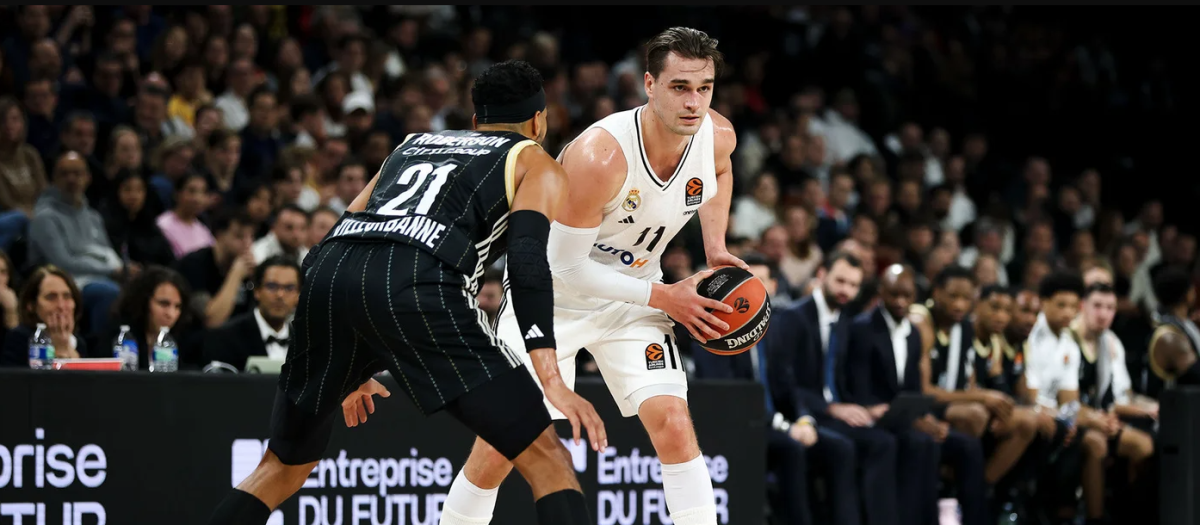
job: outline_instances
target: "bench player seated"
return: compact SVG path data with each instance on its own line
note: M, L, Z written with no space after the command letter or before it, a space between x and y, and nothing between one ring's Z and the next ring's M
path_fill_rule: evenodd
M1042 309L1029 336L1026 354L1025 380L1027 400L1036 403L1039 412L1055 415L1068 423L1068 431L1075 435L1061 440L1057 435L1053 440L1071 444L1048 467L1043 474L1053 479L1054 483L1042 483L1039 498L1052 497L1051 491L1062 492L1059 498L1073 503L1075 483L1069 480L1081 479L1088 523L1101 523L1104 515L1103 489L1104 477L1104 461L1109 453L1107 433L1088 431L1086 427L1103 424L1092 420L1081 409L1077 418L1071 413L1080 401L1079 384L1081 351L1068 326L1077 314L1084 289L1081 277L1073 272L1058 271L1050 274L1041 281L1039 288Z
M924 390L945 406L944 418L961 431L975 437L987 437L989 457L985 471L986 482L994 484L1016 464L1036 432L1037 418L1032 410L1016 407L1012 397L997 387L996 381L1002 374L1002 367L992 356L1003 351L999 336L1007 322L1008 294L997 287L988 287L986 296L980 298L985 319L967 320L976 294L972 272L962 267L951 264L936 276L931 299L925 307L915 306L910 316L921 333L925 348L923 359Z
M1004 334L1010 324L1013 305L1013 297L1009 289L994 284L983 288L979 295L971 325L974 336L969 360L973 369L971 381L974 391L989 395L1001 394L1011 401L1013 389L1009 385L1010 376L1004 372L1005 342ZM1039 417L1031 407L1014 406L1012 414L1008 421L994 419L987 429L985 445L988 455L986 478L989 484L996 484L1016 465L1037 435L1039 428ZM1046 418L1042 425L1045 434L1053 434L1053 418Z
M1123 422L1121 417L1144 417L1150 414L1131 404L1132 382L1126 367L1124 346L1110 328L1116 312L1117 298L1112 287L1104 282L1088 286L1083 294L1080 315L1071 323L1070 330L1080 348L1079 389L1081 406L1077 420L1080 427L1103 434L1107 439L1107 457L1125 459L1128 463L1128 483L1137 482L1146 462L1154 453L1154 445L1151 435Z

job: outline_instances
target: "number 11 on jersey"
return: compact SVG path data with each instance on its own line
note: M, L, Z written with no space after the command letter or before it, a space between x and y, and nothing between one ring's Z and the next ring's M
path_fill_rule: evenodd
M653 238L647 247L647 251L653 252L656 246L660 240L665 230L665 226L659 226L656 230ZM638 239L633 246L639 246L644 242L648 234L653 229L647 226L641 233Z

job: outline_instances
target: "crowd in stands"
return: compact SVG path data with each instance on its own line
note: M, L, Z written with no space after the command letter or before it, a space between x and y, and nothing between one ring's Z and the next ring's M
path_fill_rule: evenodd
M0 220L0 366L27 367L29 337L44 323L60 357L111 357L111 342L128 325L141 348L140 369L160 328L168 327L180 346L180 369L200 370L216 362L241 371L250 356L283 357L303 280L300 265L407 134L471 127L471 79L495 61L518 58L537 66L545 79L550 131L543 146L553 155L595 120L645 103L641 40L670 25L693 25L719 38L729 66L715 89L712 108L730 119L739 133L728 244L767 284L777 316L764 342L736 359L717 359L695 346L686 360L692 377L732 377L765 383L770 429L772 517L778 523L932 524L940 495L957 497L964 525L983 525L1014 509L1047 523L1156 513L1153 470L1158 394L1168 385L1149 358L1150 341L1165 312L1196 330L1197 235L1182 197L1147 189L1136 167L1151 165L1143 146L1115 152L1114 129L1136 142L1140 122L1156 122L1181 104L1165 58L1018 10L996 8L814 7L646 8L645 16L601 9L583 17L566 8L417 6L25 6L0 7ZM912 428L886 432L871 426L900 391L931 392L941 408ZM691 222L661 259L666 283L693 275L705 262L698 221ZM489 272L478 302L493 316L501 301L500 265ZM1078 431L1061 423L1072 391L1079 395Z

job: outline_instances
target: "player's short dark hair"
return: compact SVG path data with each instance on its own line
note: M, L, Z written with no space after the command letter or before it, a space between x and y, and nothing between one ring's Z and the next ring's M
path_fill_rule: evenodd
M262 285L265 274L268 269L274 267L282 267L291 269L296 272L298 284L303 287L304 275L299 266L294 259L288 258L281 255L276 255L266 259L262 263L257 265L255 269L253 283L256 288Z
M724 56L717 48L718 40L699 30L685 27L673 27L663 31L650 40L645 46L647 70L653 77L657 78L664 68L666 58L671 51L684 58L691 59L712 59L716 75L720 75L724 65Z
M974 275L970 270L957 264L950 264L945 267L939 272L935 278L934 286L938 289L944 289L950 280L955 279L966 279L974 285Z
M992 284L983 287L979 297L980 301L985 300L994 295L998 295L1014 297L1013 290L1009 287L996 284Z
M472 87L471 92L473 102L476 107L484 105L503 105L512 104L526 100L538 93L543 87L543 77L534 67L527 62L520 60L509 60L489 66L476 80Z
M1070 293L1078 296L1082 296L1084 291L1084 284L1081 276L1077 272L1060 270L1051 273L1044 278L1039 285L1039 296L1044 299L1048 299L1059 293Z
M210 231L215 236L225 233L231 228L237 226L252 226L253 222L243 209L237 208L229 208L227 209L222 209L213 215L210 224Z
M1188 292L1192 284L1187 271L1177 266L1170 266L1159 270L1153 278L1153 289L1155 297L1164 308L1172 308L1178 306L1186 301Z
M1087 286L1081 298L1085 299L1094 294L1115 294L1115 289L1107 283L1099 282Z
M840 261L844 262L853 268L862 269L862 261L854 255L844 251L836 251L824 259L821 264L821 267L827 272L834 266L836 262Z

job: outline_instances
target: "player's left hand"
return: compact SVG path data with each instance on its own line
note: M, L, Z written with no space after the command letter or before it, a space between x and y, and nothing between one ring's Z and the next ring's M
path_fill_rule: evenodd
M366 422L369 414L373 414L375 407L372 395L377 394L384 398L390 397L390 392L380 383L374 379L370 379L347 397L342 404L345 422L348 427L353 427Z
M722 250L717 252L707 254L707 263L709 268L716 268L722 266L734 266L745 270L749 270L749 265L739 258L733 255L726 250Z

